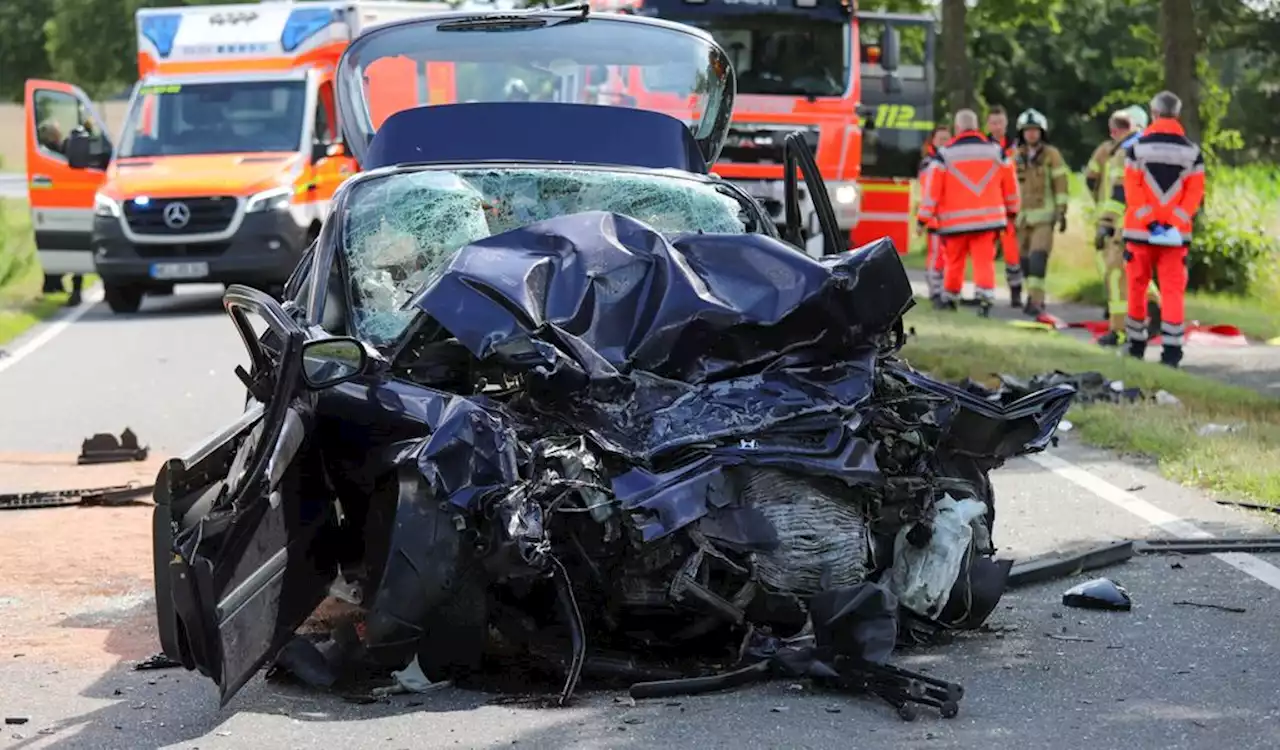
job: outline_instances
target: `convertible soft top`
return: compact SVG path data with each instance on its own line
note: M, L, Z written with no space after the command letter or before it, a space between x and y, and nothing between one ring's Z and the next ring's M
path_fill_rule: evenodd
M523 161L564 162L658 169L668 168L705 174L708 167L691 132L682 121L659 112L621 107L551 102L479 102L460 104L423 106L398 112L386 120L371 141L363 166L364 170L406 164L493 161Z

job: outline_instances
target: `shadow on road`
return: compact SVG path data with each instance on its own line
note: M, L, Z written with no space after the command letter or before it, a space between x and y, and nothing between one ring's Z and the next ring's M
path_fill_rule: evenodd
M202 286L190 291L184 290L171 295L145 297L140 311L133 314L117 314L112 312L105 302L97 304L81 318L79 322L125 322L222 314L222 287Z

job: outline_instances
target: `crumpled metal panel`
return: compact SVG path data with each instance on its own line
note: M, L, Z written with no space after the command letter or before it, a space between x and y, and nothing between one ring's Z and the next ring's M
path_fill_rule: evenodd
M581 387L589 381L609 381L637 369L690 384L759 371L790 352L823 351L825 362L836 361L875 336L889 332L913 302L911 286L892 243L886 240L826 261L817 261L783 242L761 235L690 235L668 239L641 221L614 213L586 212L551 219L475 242L456 255L444 275L410 302L429 314L481 359L498 356L515 365L570 370L567 381Z

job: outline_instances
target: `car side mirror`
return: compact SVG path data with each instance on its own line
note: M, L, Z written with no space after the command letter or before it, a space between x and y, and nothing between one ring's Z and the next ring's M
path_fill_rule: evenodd
M309 341L303 344L301 354L303 362L302 374L305 385L314 390L320 390L332 387L355 378L364 372L368 364L368 355L362 343L356 339L349 337L333 337Z
M796 174L797 168L801 173L823 240L823 255L834 255L846 251L847 245L842 240L837 219L825 184L803 132L798 131L790 134L784 139L784 202L785 224L783 239L802 250L807 246L799 197L799 188Z
M69 166L75 169L105 169L110 160L111 152L102 135L92 135L82 128L73 129L67 138L66 154Z

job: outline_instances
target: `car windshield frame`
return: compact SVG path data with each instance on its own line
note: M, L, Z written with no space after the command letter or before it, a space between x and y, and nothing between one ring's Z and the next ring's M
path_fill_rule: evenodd
M336 262L345 303L345 323L347 333L383 351L397 352L416 327L422 313L416 310L400 308L405 314L398 317L398 332L389 336L374 336L362 328L356 307L360 306L358 280L349 251L349 236L352 229L353 201L361 200L361 192L377 182L424 173L435 173L447 178L463 173L498 171L526 171L574 173L588 172L605 177L611 175L634 180L666 180L736 202L745 218L741 234L764 234L777 238L776 228L757 203L737 186L712 177L670 169L659 170L605 165L523 161L500 161L486 162L469 161L389 167L361 173L349 179L336 197L331 223L333 228L328 240L330 258L326 265ZM434 278L408 291L406 302L433 283ZM485 235L495 236L536 222L525 222L511 228ZM557 214L563 216L603 209L586 208ZM697 231L681 229L665 233L672 234ZM317 269L319 277L329 272ZM548 216L537 220L544 221L556 217Z
M301 150L314 105L312 92L306 77L290 76L242 80L208 79L143 82L135 89L122 129L115 157L123 159L232 154L296 153ZM171 134L166 134L170 139L155 139L156 144L167 143L163 148L139 149L139 137L144 135L142 128L144 118L152 117L159 129L164 112L146 113L148 95L156 102L171 97L175 99L184 95L185 90L220 86L231 95L253 88L284 91L288 97L296 97L296 101L286 102L285 108L297 108L287 128L276 125L260 132L278 137L283 134L293 137L288 141L250 143L246 140L217 147L206 137L192 140L189 144L174 145Z
M587 95L593 70L611 67L662 73L686 82L686 97L672 96L688 107L688 116L673 115L686 122L707 164L713 163L727 134L736 89L730 60L710 35L692 27L660 20L610 14L592 15L579 11L530 10L511 12L465 12L443 13L378 27L360 36L347 48L337 66L336 89L343 137L357 160L361 161L377 129L366 84L367 70L378 61L405 58L418 65L429 63L516 66L559 71L563 78L579 82L581 95ZM428 101L429 93L419 93L417 102L402 109L437 103L467 103ZM598 101L584 103L625 106Z

